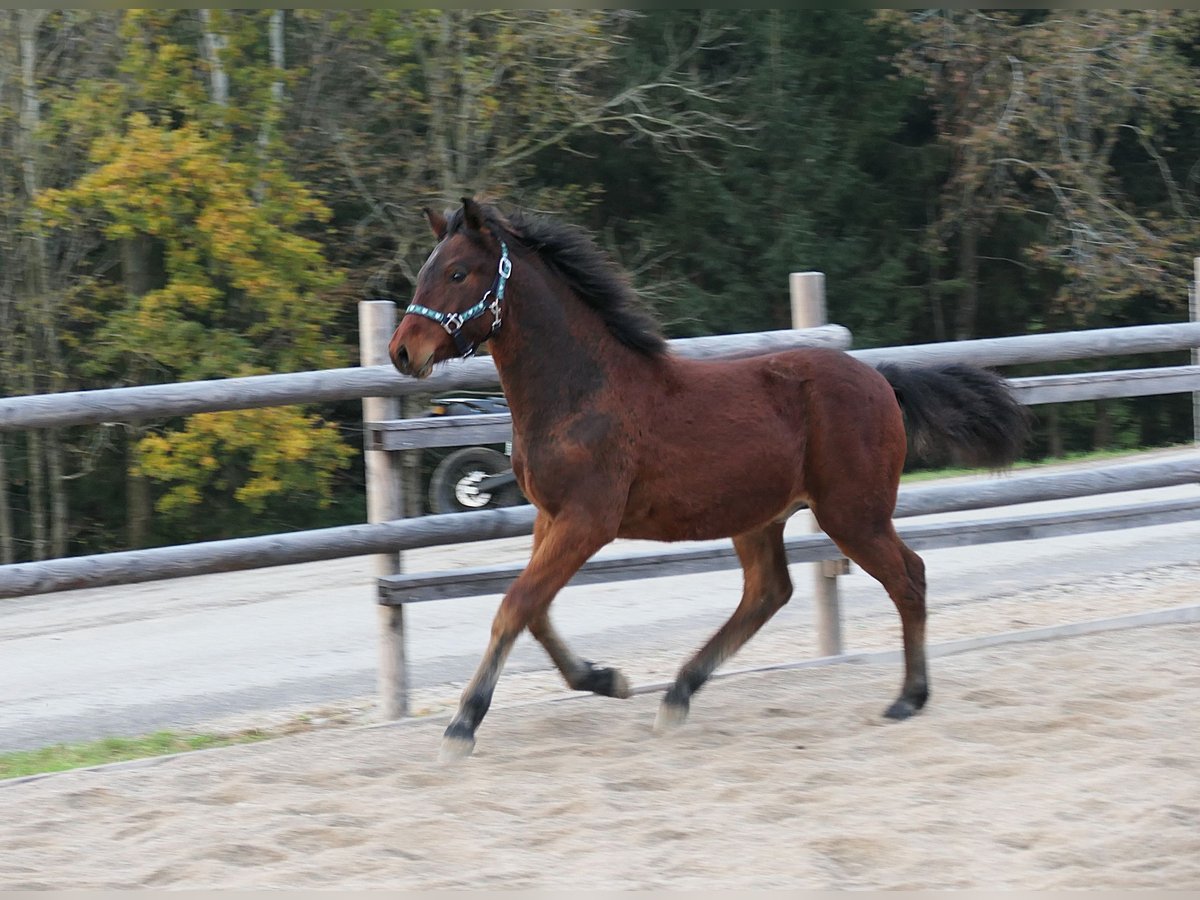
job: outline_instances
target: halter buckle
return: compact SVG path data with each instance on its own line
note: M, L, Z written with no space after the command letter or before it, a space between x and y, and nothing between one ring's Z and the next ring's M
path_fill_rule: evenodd
M488 310L493 314L493 321L491 329L491 333L498 331L501 325L501 298L497 295L492 295L491 303L488 306ZM486 293L484 299L486 300L488 295Z

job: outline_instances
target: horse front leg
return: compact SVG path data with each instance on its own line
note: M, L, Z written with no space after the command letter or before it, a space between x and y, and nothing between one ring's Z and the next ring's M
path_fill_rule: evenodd
M631 688L625 676L616 668L600 666L575 654L561 638L551 623L548 612L544 610L530 622L530 633L544 648L570 688L577 691L588 691L598 695L626 699L631 695Z
M590 556L614 538L616 529L588 511L575 514L563 513L540 524L535 548L529 563L507 591L493 620L489 645L478 669L462 695L458 709L444 735L441 754L443 761L460 759L470 755L475 745L475 733L490 706L500 673L516 639L525 628L546 617L546 611L556 595Z
M616 668L602 667L575 654L560 636L551 622L548 610L544 609L531 620L529 627L531 634L543 647L571 690L588 691L599 695L627 699L630 695L630 687L626 678ZM549 528L551 519L545 512L539 511L533 526L532 552L536 552Z
M660 704L654 726L656 733L665 733L683 724L689 712L691 698L711 676L716 669L739 649L781 608L789 601L793 590L783 542L783 522L775 522L756 531L734 537L733 543L744 571L744 585L741 601L731 617L695 655L682 667Z

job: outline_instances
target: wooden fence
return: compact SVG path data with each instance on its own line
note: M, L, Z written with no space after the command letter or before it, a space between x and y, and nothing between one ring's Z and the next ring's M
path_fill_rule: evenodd
M0 431L135 421L208 412L334 401L380 396L390 397L444 393L462 389L495 387L499 382L494 363L487 356L446 362L436 373L421 381L401 375L388 363L340 369L40 395L17 396L0 399ZM692 358L735 357L803 346L824 346L844 349L851 344L848 329L833 324L821 328L670 340L673 353ZM394 307L390 301L368 301L360 304L360 314L379 307ZM1147 340L1173 340L1164 332Z
M395 503L373 513L378 522L326 529L0 566L0 598L43 593L65 602L64 591L366 555L388 559L391 571L381 571L380 612L384 618L381 687L384 712L400 716L407 705L402 631L394 615L408 602L499 591L515 575L514 569L404 575L396 571L397 554L403 550L530 534L534 515L530 506L405 520L395 518ZM202 412L359 398L387 398L493 386L498 383L493 363L487 357L449 363L435 376L417 383L378 361L379 316L381 303L363 304L364 328L364 366L350 369L0 399L0 431L150 419ZM994 366L1185 350L1200 347L1200 323L1182 323L854 351L853 355L873 365L885 361L920 363L963 361ZM903 492L898 516L1102 493L1200 481L1200 457L1168 463L1148 463L1064 476L1021 476L983 484L915 488ZM1200 503L1180 502L1137 508L905 528L902 532L914 547L950 546L1200 518ZM1200 366L1177 366L1080 375L1016 379L1011 382L1024 403L1043 403L1200 390ZM634 556L597 558L580 573L581 583L726 568L733 564L732 550L725 544ZM797 346L849 346L849 332L834 324L807 329L671 341L675 353L695 357L740 356ZM367 412L367 457L388 457L393 451L428 445L437 429L499 428L471 440L502 440L506 422L439 419L403 423ZM840 555L823 534L790 539L787 552L792 562L830 559Z
M519 508L409 519L0 566L0 598L266 567L529 534L534 513L529 508ZM311 389L313 399L344 398L365 391L394 397L410 392L485 386L495 380L494 364L486 358L448 364L446 376L418 383L378 367L180 384L0 399L0 429L9 430L150 418L196 412L305 402ZM885 361L928 362L969 361L988 366L1200 348L1200 323L1180 323L855 351L851 353L872 364ZM1163 369L1021 379L1010 382L1027 403L1200 390L1200 367L1172 367ZM787 331L671 342L679 353L700 349L705 356L719 355L722 344L733 354L790 346L835 346L847 339L846 329L829 326L809 331ZM377 436L398 430L393 423L367 423L370 445L380 447L386 440ZM418 427L444 427L427 423L449 420L419 420ZM455 427L473 427L469 416Z
M1095 470L1013 477L984 483L913 487L900 492L896 518L1121 492L1200 482L1200 452L1182 459L1112 466ZM894 361L921 364L964 362L993 366L1185 349L1200 338L1195 322L1181 326L1154 326L856 351L850 353L871 364ZM1200 493L1194 499L1051 514L1033 514L951 523L901 526L902 538L916 550L1050 537L1200 519ZM1200 365L1009 379L1018 398L1026 405L1200 391ZM393 611L381 655L404 660L403 606L410 603L502 593L523 568L522 564L419 573L380 572L379 600ZM728 540L651 552L601 554L586 563L569 584L575 586L731 569L740 565ZM511 438L511 416L501 414L427 420L368 421L366 446L380 456L427 447L505 441ZM813 584L817 647L821 656L842 656L841 619L835 574L846 571L840 551L823 532L784 541L789 563L818 563ZM809 309L794 315L794 325L821 320L823 282L797 284L793 275L793 306ZM394 682L380 681L383 710L399 717L407 710L406 677L398 672ZM527 530L532 529L533 511L529 509Z
M485 540L531 533L532 511L518 508L484 516L433 516L270 535L15 564L0 566L0 598L142 582L390 552L451 543ZM0 400L0 431L134 420L194 413L376 395L392 396L497 384L494 364L487 357L447 363L445 373L419 382L384 366L80 392L12 397ZM674 352L696 358L744 355L775 349L809 346L846 347L850 334L840 326L671 341Z
M895 519L1157 488L1200 482L1200 451L1176 459L1120 464L1091 469L1013 476L989 481L905 487L899 494ZM1137 505L1047 514L1027 514L994 519L902 526L897 531L913 549L951 547L1057 536L1200 519L1200 494L1194 498ZM739 563L730 541L697 542L683 548L621 554L601 554L586 563L570 584L575 586L625 580L693 574L737 568ZM502 593L524 565L507 565L388 576L380 580L380 602L389 605ZM789 538L784 543L790 564L841 558L839 549L823 533Z

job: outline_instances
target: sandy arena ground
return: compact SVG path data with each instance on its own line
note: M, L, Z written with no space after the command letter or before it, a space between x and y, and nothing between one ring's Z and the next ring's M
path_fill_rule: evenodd
M400 725L333 729L158 761L0 784L0 889L71 888L817 888L1200 889L1200 625L1165 625L974 651L931 661L933 697L925 713L906 723L885 723L878 715L900 683L896 663L870 663L737 675L712 682L694 701L690 723L665 739L651 734L658 694L622 701L565 695L548 673L504 679L472 760L451 767L437 764L436 751L452 696L434 691L422 699L427 716ZM1197 566L1176 566L1111 582L1001 597L984 604L933 611L931 641L1194 603ZM895 615L882 612L847 624L847 642L853 649L897 649ZM797 637L767 629L733 664L744 666L799 658ZM692 647L625 665L636 684L668 676Z

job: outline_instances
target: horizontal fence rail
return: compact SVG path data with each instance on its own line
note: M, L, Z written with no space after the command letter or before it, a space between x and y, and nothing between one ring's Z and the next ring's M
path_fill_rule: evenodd
M1025 405L1032 405L1125 397L1149 396L1200 391L1200 366L1179 366L1064 375L1042 376L1009 379L1008 383L1017 398ZM505 442L512 438L511 415L506 413L403 419L365 423L367 449L396 451Z
M365 423L365 445L368 449L391 451L498 443L509 441L512 437L511 413L491 413L487 414L402 419Z
M510 508L450 514L260 536L6 565L0 567L0 598L128 584L395 552L402 550L519 536L531 534L535 511L530 505Z
M530 505L432 516L280 534L0 566L0 598L145 582L198 575L245 570L519 536L531 535L535 511ZM1144 489L1200 482L1200 453L1189 453L1176 459L1114 465L1102 468L1025 475L945 485L918 485L902 489L898 500L896 518ZM712 542L708 549L719 547L721 542Z
M365 397L442 393L462 389L496 387L499 382L494 362L488 357L448 361L426 380L401 375L393 366L385 365L158 385L0 398L0 431L134 421L209 412L357 399ZM737 357L799 347L828 347L846 350L852 337L843 326L831 325L816 328L670 340L671 351L688 358Z
M484 357L467 360L450 360L426 380L403 377L390 366L375 366L160 385L0 398L0 431L133 421L208 412L386 396L440 393L469 388L494 387L499 383L492 359ZM849 351L867 363L904 362L923 364L961 362L995 366L1181 350L1200 347L1200 323L1176 323ZM841 326L829 325L816 328L672 340L672 351L690 358L738 357L802 346L826 346L844 349L850 345L849 332Z
M914 550L955 547L1035 539L1164 524L1200 519L1200 495L1194 498L1123 507L1095 508L1064 513L1037 514L994 519L913 525L897 528L900 537ZM570 587L619 581L698 574L740 568L740 562L732 545L726 541L720 545L664 552L640 552L616 556L600 556L588 561L569 582ZM389 576L379 580L379 602L390 605L503 593L525 566L523 565L460 569L449 572ZM783 542L789 565L841 558L841 551L824 533L789 538Z
M929 365L943 363L962 362L982 366L999 366L1184 350L1200 346L1200 323L1189 322L1007 337L848 351L856 358L873 365L885 362Z
M1123 398L1193 392L1200 390L1200 365L1182 366L1045 376L1010 379L1009 383L1018 399L1024 404L1032 405L1125 397Z
M274 566L529 534L535 513L527 506L388 522L0 566L0 598ZM489 358L449 363L449 373L419 382L400 375L387 366L78 393L0 399L0 429L40 427L189 412L363 396L374 393L436 392L479 382L495 366ZM960 361L997 365L1181 349L1200 344L1200 323L1181 323L857 351L852 353L870 364L886 360L925 363ZM820 328L673 341L672 348L688 356L742 355L796 346L845 346L849 334L837 325ZM1173 387L1184 390L1198 367L1184 366L1169 370L1131 370L1132 374L1104 373L1100 382L1084 375L1013 380L1026 402L1055 402L1066 391L1127 390L1130 383L1144 386L1163 379L1182 378ZM993 483L1016 490L1022 478ZM903 517L907 493L903 491L897 515Z
M894 518L904 518L1196 483L1200 483L1200 452L1179 459L1013 477L1003 480L912 486L900 491ZM899 534L915 549L1019 540L1200 519L1200 490L1195 498L1133 507L1082 510L1055 514L1030 514L975 521L916 525L899 529ZM730 541L711 541L680 549L598 557L586 563L571 585L718 571L741 566ZM503 592L524 566L513 565L389 576L379 580L380 603L399 604ZM836 545L822 533L784 541L790 564L842 558Z

